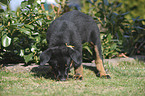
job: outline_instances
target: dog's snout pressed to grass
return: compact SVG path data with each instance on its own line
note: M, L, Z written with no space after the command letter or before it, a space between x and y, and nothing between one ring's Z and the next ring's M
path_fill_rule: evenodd
M74 79L83 79L83 75L82 56L82 43L89 42L91 43L94 48L93 54L97 56L96 57L95 61L97 70L99 71L100 77L110 77L110 76L106 74L103 64L102 59L101 45L100 38L100 33L96 23L93 19L93 18L81 12L75 10L65 13L60 17L55 19L50 25L47 32L46 37L48 44L48 49L41 53L40 58L40 64L43 65L48 62L51 67L52 65L53 71L54 69L56 73L58 73L56 79L64 81L66 80L68 76L65 75L70 71L66 70L66 66L73 66L74 68L75 73L74 75ZM60 74L59 72L60 70Z

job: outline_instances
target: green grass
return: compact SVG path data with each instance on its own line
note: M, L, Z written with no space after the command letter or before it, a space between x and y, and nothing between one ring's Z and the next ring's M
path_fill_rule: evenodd
M69 80L64 82L58 81L56 81L50 78L47 78L47 75L45 74L42 76L38 73L22 71L24 72L14 72L4 69L0 71L0 96L145 96L145 66L144 62L140 62L138 61L133 63L127 62L123 62L118 65L105 64L105 68L109 70L109 74L111 75L111 79L105 79L96 77L95 73L93 72L94 68L88 67L84 67L84 78L82 81L78 80L74 80L70 78ZM73 75L73 71L72 69L70 75Z

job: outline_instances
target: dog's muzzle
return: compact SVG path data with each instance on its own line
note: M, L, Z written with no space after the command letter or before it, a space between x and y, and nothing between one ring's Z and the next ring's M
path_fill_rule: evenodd
M62 81L66 81L68 77L68 75L58 75L57 78L57 80Z

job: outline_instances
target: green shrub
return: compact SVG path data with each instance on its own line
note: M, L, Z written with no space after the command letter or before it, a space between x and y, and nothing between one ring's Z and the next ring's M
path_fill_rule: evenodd
M112 58L117 56L121 50L120 44L121 46L122 42L119 42L121 41L114 39L113 41L113 36L110 34L106 34L108 35L103 35L102 43L103 47L102 45L102 50L104 58Z
M103 53L105 58L113 58L111 57L118 54L121 52L128 53L128 55L132 55L138 53L136 52L140 52L140 54L145 54L145 52L142 50L145 50L145 48L142 46L145 46L145 33L144 35L145 29L145 25L143 24L145 20L145 19L139 19L139 17L132 19L131 20L126 18L126 15L130 14L129 12L123 13L122 12L120 9L122 7L122 3L120 3L117 1L108 2L110 1L108 0L86 0L89 2L87 8L83 8L83 12L87 13L88 14L93 17L94 17L94 20L98 23L100 31L102 35L106 36L106 38L111 35L111 39L106 39L102 39L102 46ZM115 46L114 48L110 50L111 46ZM106 42L110 42L105 44L106 40L109 40ZM122 42L122 44L119 43ZM89 5L89 9L88 7ZM108 55L109 54L111 55Z
M144 48L145 44L145 25L143 24L145 21L145 19L139 19L139 17L135 17L137 18L133 18L131 23L130 24L126 24L124 27L124 33L125 31L124 36L124 40L123 47L124 45L124 50L130 54L128 55L134 55L136 54L145 55L145 46Z
M10 61L11 59L15 61L25 62L27 63L31 61L38 63L39 61L39 56L41 52L47 48L46 37L45 37L47 29L50 23L61 13L61 14L66 11L63 9L67 6L64 1L68 1L66 0L61 0L62 3L60 3L62 8L61 7L60 13L56 13L52 11L48 13L43 11L40 6L40 5L35 2L33 2L33 4L26 1L23 2L20 9L16 12L8 11L2 12L0 15L0 61L2 60L6 61ZM145 54L145 47L144 49L145 43L145 33L144 35L145 30L144 19L139 19L139 17L135 18L136 19L129 20L125 17L130 12L122 13L120 10L122 4L117 2L117 1L110 2L107 0L87 0L87 2L83 1L83 5L87 5L83 7L82 8L82 12L83 12L93 17L96 22L98 23L101 34L103 55L106 58L112 58L116 56L121 52L126 52L131 55L139 53L141 54ZM93 52L93 50L89 43L85 43L83 46L83 59L87 61L90 61L94 59ZM14 59L14 57L22 57L19 59ZM47 19L47 16L49 16L50 20ZM57 8L53 9L57 11Z
M38 63L39 59L40 50L44 50L46 46L46 38L45 40L46 31L51 20L48 20L46 16L49 14L47 14L42 12L41 8L39 4L35 3L32 5L27 5L28 2L22 2L22 4L20 10L15 13L15 12L10 11L6 11L2 13L1 13L0 17L1 23L2 24L0 27L0 36L1 40L0 45L1 52L0 52L2 56L1 57L2 59L6 58L10 58L5 55L4 54L9 52L15 55L17 55L23 57L25 62L27 63L32 60ZM55 14L50 14L50 16L53 15Z

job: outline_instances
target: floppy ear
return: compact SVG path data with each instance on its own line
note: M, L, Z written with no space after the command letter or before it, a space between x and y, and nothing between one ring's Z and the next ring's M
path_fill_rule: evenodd
M44 65L45 64L49 61L51 57L51 53L50 49L48 49L46 50L40 54L40 65Z
M82 57L79 51L78 51L74 49L72 49L70 47L69 54L70 56L75 63L80 65L82 62Z

